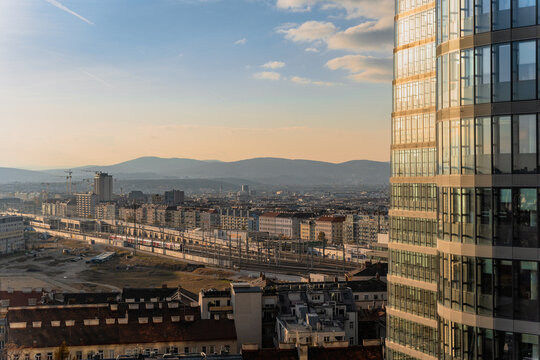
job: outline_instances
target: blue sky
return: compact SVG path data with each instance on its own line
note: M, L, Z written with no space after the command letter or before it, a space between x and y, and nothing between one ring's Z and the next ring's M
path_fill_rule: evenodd
M5 156L0 159L0 166L35 168L113 163L145 155L231 160L262 156L315 159L336 162L358 159L388 160L391 87L392 1L385 0L1 0L0 9L0 116L4 130L0 150Z

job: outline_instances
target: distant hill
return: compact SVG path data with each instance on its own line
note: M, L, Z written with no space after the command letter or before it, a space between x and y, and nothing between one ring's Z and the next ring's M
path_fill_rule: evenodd
M12 168L0 167L0 183L28 182L48 182L61 181L55 177L45 173L38 171L34 171Z
M92 171L101 171L110 173L118 180L196 179L223 179L228 178L243 179L263 184L284 185L371 185L388 183L390 171L389 163L366 160L357 160L336 164L327 162L307 160L295 160L279 158L257 158L231 162L211 161L177 158L143 157L109 166L98 166L92 165L73 169L75 179L92 177ZM27 181L33 181L31 170L25 178L24 170L10 169L22 172L10 180L9 172L3 178L0 170L0 182ZM63 169L36 172L44 176L55 176L56 181L62 181L59 176L65 176Z

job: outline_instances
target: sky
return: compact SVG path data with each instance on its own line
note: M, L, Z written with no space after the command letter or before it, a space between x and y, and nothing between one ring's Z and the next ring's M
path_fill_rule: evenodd
M113 164L142 156L174 157L231 161L256 157L279 157L340 162L356 159L389 160L392 64L393 0L0 0L0 166L33 169Z

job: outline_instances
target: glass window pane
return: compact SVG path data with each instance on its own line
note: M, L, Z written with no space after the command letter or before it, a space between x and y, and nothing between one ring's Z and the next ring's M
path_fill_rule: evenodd
M486 103L490 102L490 96L491 68L490 61L491 57L490 53L490 49L489 45L484 47L479 47L475 49L475 95L475 103Z
M475 170L474 169L474 123L473 119L462 119L461 129L462 165L462 174L474 174Z
M527 100L536 98L536 41L513 42L513 100Z
M536 115L518 115L513 117L513 173L536 173L536 163L537 165L536 152L537 142L536 137L537 133L536 126Z
M476 33L480 33L490 31L490 12L491 0L475 0L475 8L476 12L475 21L475 25Z
M449 64L450 78L449 82L450 90L450 105L451 107L459 105L459 89L460 67L459 59L460 55L460 51L456 51L449 54Z
M469 105L474 103L474 68L473 49L461 50L461 105Z
M523 188L519 190L517 198L517 214L516 212L517 220L517 238L521 247L530 247L534 248L538 247L537 222L537 190L533 188Z
M506 101L511 101L511 59L510 44L502 44L500 45L493 45L493 102Z
M473 34L474 23L473 16L474 5L473 0L462 0L461 4L461 36L467 36Z
M491 165L491 155L492 151L491 136L491 117L483 117L475 119L476 125L475 129L476 131L475 137L476 141L475 146L476 168L476 174L491 174L492 170Z
M470 188L463 188L462 191L462 242L467 243L475 243L474 234L474 222L475 218L474 209L474 189Z
M510 28L510 0L493 0L493 15L492 19L493 23L493 30L497 30L506 29Z
M512 0L513 4L512 27L518 27L535 25L536 21L536 0Z
M478 289L477 292L478 314L483 315L493 315L493 260L487 259L477 258L477 285Z
M538 346L539 344L538 335L521 334L520 338L521 337L519 345L519 359L533 359L535 360L540 358L539 350Z
M442 72L442 108L447 108L449 105L449 72L450 74L449 67L448 54L442 56L442 66L441 70Z
M492 192L490 188L477 188L476 191L476 213L477 217L476 222L476 243L481 244L492 245L492 226L493 222L492 199Z
M520 261L519 272L519 277L518 302L516 305L516 314L518 319L532 321L538 321L538 265L536 262L524 261Z
M512 246L513 241L512 222L512 193L511 189L505 188L494 189L494 203L495 207L494 218L494 245L503 246Z
M493 118L493 172L496 174L510 174L512 169L511 168L511 120L510 116L497 116Z
M495 260L495 280L496 288L495 295L496 293L495 302L495 316L500 317L509 318L513 318L513 299L512 292L513 286L512 261L504 260Z

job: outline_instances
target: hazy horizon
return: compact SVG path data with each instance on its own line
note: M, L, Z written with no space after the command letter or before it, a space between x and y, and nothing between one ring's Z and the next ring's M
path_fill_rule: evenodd
M298 160L330 163L335 164L339 164L354 161L365 161L384 162L389 163L389 160L357 159L352 159L336 162L315 159L297 158L291 158L267 156L262 156L229 160L228 161L216 159L201 159L181 157L162 157L151 155L146 155L135 158L123 160L118 162L104 163L92 163L77 165L67 165L55 167L33 167L35 168L18 166L4 166L0 164L0 168L11 168L24 170L37 171L57 170L66 169L73 169L81 167L91 167L110 166L144 158L157 158L165 160L183 159L200 161L205 162L220 162L227 163L250 160L257 159L269 159Z

